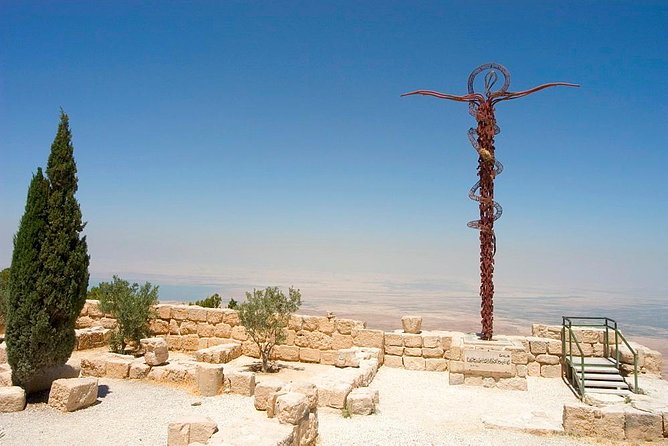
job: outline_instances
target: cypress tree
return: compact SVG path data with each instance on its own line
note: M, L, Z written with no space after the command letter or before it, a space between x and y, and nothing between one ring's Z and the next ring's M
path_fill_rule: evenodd
M13 371L13 380L15 384L24 386L40 364L40 358L35 353L44 347L42 339L47 339L46 333L50 331L49 318L42 305L37 289L37 282L42 270L40 255L46 231L49 184L39 167L29 187L25 211L15 238L9 281L9 292L7 298L7 316L6 337L8 361Z
M27 221L26 237L34 235L33 239L19 243L24 224L23 220L16 238L14 256L20 264L26 263L25 270L18 269L15 274L13 260L10 281L11 308L8 323L14 324L10 335L8 326L8 356L13 356L13 380L15 384L25 386L33 374L44 368L65 363L70 356L75 344L75 322L84 304L89 276L88 269L89 259L85 237L80 236L84 226L79 205L75 197L77 189L76 165L74 160L68 116L62 110L57 133L52 145L46 171L48 180L44 180L39 170L37 177L41 177L47 188L47 194L42 194L44 186L40 186L39 202L47 201L40 211L44 218L28 217L32 201L30 192L24 217ZM39 221L41 225L35 235L32 228L37 228Z

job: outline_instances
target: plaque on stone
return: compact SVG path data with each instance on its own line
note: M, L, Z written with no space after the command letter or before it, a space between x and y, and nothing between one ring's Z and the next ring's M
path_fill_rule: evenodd
M463 354L464 370L472 372L490 372L511 373L512 369L511 352L502 350L474 349L464 349Z

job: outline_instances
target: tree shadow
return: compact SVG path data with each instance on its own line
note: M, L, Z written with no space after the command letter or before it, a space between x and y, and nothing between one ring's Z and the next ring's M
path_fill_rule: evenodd
M98 385L98 398L104 398L111 392L108 385L104 384L100 385Z
M277 373L284 369L289 369L291 370L302 371L306 369L302 366L291 364L287 364L275 362L270 362L268 366L269 368L266 373ZM245 370L258 373L258 372L262 372L262 361L256 361L252 363L245 366Z

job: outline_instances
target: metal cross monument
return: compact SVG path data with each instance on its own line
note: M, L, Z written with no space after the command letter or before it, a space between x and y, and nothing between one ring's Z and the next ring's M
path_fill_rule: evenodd
M479 203L480 219L468 223L468 227L478 229L480 233L480 271L481 283L480 287L482 328L480 337L485 340L491 340L493 335L493 302L494 288L493 284L494 258L496 251L496 239L493 227L494 223L502 214L502 208L494 199L494 179L503 169L503 165L495 158L494 136L500 132L494 113L494 106L501 101L520 98L549 87L560 86L579 87L577 84L559 82L544 84L525 91L517 92L509 92L510 74L504 66L496 63L489 63L480 66L471 72L468 79L468 94L460 96L441 93L429 90L419 90L403 94L405 96L418 94L456 101L469 103L469 112L477 120L477 127L468 129L468 139L478 154L478 171L479 181L469 190L469 197ZM484 93L475 92L474 87L475 78L484 71ZM498 90L493 90L499 78L497 71L504 77L503 84Z

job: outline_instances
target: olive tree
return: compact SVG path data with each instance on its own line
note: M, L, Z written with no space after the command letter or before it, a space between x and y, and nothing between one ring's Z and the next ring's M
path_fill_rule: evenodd
M257 345L262 363L262 372L269 372L269 361L274 346L286 340L284 330L287 326L290 316L301 306L301 292L297 289L289 288L288 297L277 287L269 287L263 290L254 290L253 293L246 292L246 301L238 305L239 318L251 340Z

